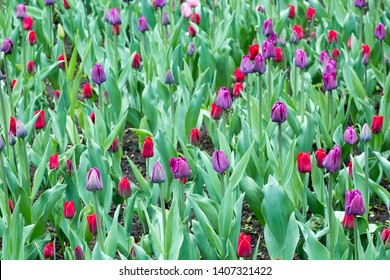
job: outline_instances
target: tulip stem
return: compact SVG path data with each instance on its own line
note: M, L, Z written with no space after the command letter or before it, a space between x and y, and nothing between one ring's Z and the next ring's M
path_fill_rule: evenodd
M101 86L102 85L98 84L98 92L99 106L99 110L101 114L104 120L104 108L103 108L104 106L103 93L101 89Z
M170 99L171 114L171 118L172 134L172 144L174 144L174 136L175 132L174 119L174 103L173 96L172 85L169 85Z
M263 127L263 123L262 104L262 77L259 73L258 86L258 94L259 104L258 108L259 112L259 140L258 138L259 143L259 145L262 138Z
M0 161L2 172L3 189L4 193L4 205L6 213L7 219L8 228L10 227L11 221L11 213L10 209L8 205L9 205L8 201L9 199L6 174L4 163L3 156L0 152Z
M52 32L53 34L52 28L53 28L52 26L53 22L52 9L52 5L48 5L48 11L49 17L48 15L49 21L49 50L50 48L49 53L51 50L52 45L53 47L53 36Z
M164 28L162 20L163 22L163 12L161 7L160 12L160 21L161 31L161 35L164 46L166 45L166 37L164 33Z
M364 13L363 9L360 9L359 26L359 49L362 45L363 39L363 11Z
M383 40L380 41L381 45L381 49L383 58L383 86L382 86L384 90L385 87L387 75L386 66L386 62L384 49L383 44Z
M147 186L149 186L149 172L148 174L149 170L149 159L151 158L147 157L146 160L146 172L145 170L146 176Z
M0 99L2 115L3 120L3 124L4 140L7 151L9 154L9 145L8 136L9 126L8 128L9 123L9 119L7 118L5 106L5 100L3 94L2 88L0 85Z
M184 202L184 183L181 178L180 181L179 192L180 209L180 214L181 222L184 222L185 203Z
M308 187L309 182L309 178L310 172L305 172L307 173L302 174L303 178L303 184L302 201L302 214L304 224L306 222L307 210L307 201L306 190Z
M12 117L14 110L14 109L12 97L12 92L10 78L10 72L8 70L7 59L7 55L4 55L4 69L6 77L7 90L8 92L10 103L10 113ZM9 131L4 132L7 134L8 132ZM7 121L6 119L5 121Z
M278 123L278 136L279 154L279 162L280 178L280 182L282 182L283 172L283 159L282 152L283 154L282 147L282 124L280 123Z
M328 193L328 216L329 236L329 244L328 248L330 253L330 260L334 260L334 237L333 222L333 218L332 199L332 185L333 173L329 173Z
M269 58L268 65L268 71L267 75L268 79L268 100L270 107L272 103L272 94L273 90L272 79L272 63L273 59L271 58Z
M16 159L16 155L15 146L12 146L13 154L13 159L15 167L15 170L17 174L18 172L18 171Z
M329 119L330 120L329 125L330 137L333 138L333 101L332 90L329 90L328 93L328 97Z
M354 246L355 256L355 260L359 260L358 247L359 242L358 241L359 236L358 231L358 226L357 217L358 216L354 215Z
M100 215L99 204L96 191L93 191L94 200L95 206L96 215L97 229L97 238L102 252L105 252L104 245L103 230L103 226L102 221Z
M116 37L120 36L116 33L116 28L114 25L114 36L115 54L115 60L114 64L115 70L114 68L114 73L116 80L117 82L118 80L119 74L119 70L118 49L118 38Z
M248 80L246 87L247 97L247 108L248 120L248 124L251 129L252 127L252 118L251 111L250 94L250 88L249 77Z
M22 44L22 56L24 76L24 83L26 83L27 71L26 53L26 49L25 45L26 37L24 33L23 22L23 20L21 20L21 26ZM27 96L27 92L24 92L25 96L24 97L25 100ZM26 107L25 105L25 109L26 111ZM28 102L24 103L27 104L27 103Z
M164 184L160 183L159 182L160 196L160 205L162 214L163 226L163 232L165 236L166 222L166 215L165 211L166 207L165 205L165 201L164 192L165 194L164 188Z
M364 217L368 220L369 199L369 173L368 154L368 143L364 143L364 150L365 168L365 190L364 200L365 210Z
M221 182L220 180L221 184L221 195L222 193L221 198L221 202L223 198L225 193L225 175L223 172L221 175Z
M367 65L365 65L364 68L364 75L365 83L364 88L367 95L368 95L368 91L367 78Z
M304 121L305 109L305 103L304 86L304 72L302 68L301 73L301 123L302 125Z

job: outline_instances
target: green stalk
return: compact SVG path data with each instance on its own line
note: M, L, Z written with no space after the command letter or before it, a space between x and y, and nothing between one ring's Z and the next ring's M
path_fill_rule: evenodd
M246 86L247 100L247 106L248 122L249 126L252 130L252 117L251 110L250 93L250 86L249 79L248 77L248 82Z
M26 83L27 71L26 53L25 40L26 42L25 33L24 35L23 21L21 20L21 26L22 44L22 56L24 76L24 83ZM27 93L25 91L25 100L26 98ZM26 107L25 108L26 110Z
M104 94L101 89L101 85L99 83L98 88L98 92L99 106L99 110L103 118L104 118L104 101L103 94Z
M221 120L222 118L221 123L222 132L226 137L227 135L227 124L228 112L224 110L222 112Z
M383 89L385 88L386 80L387 77L386 64L384 49L383 45L383 41L380 41L381 45L382 56L383 60Z
M184 220L185 211L184 194L184 183L182 179L180 181L179 192L181 193L179 194L180 208L180 214L181 222L185 221Z
M173 96L172 85L169 85L170 97L171 116L172 135L172 143L174 143L175 126L174 125L174 103Z
M119 73L119 69L118 50L118 38L117 40L118 35L116 33L116 29L114 26L114 37L115 53L115 60L114 64L115 70L114 68L115 78L117 82L118 80Z
M149 170L149 159L151 158L146 158L146 173L145 171L146 175L146 178L147 186L149 186L149 172L148 174Z
M355 256L355 260L359 260L358 247L358 240L359 236L358 231L357 217L358 216L354 215L354 248Z
M163 12L161 7L160 12L160 20L161 32L161 36L165 47L166 43L166 36L165 36L166 34L164 32L164 27L162 22L163 16Z
M293 96L294 98L298 98L298 70L299 69L295 68L294 75L293 90Z
M302 201L302 212L303 220L304 224L306 222L307 210L307 202L306 189L308 188L309 178L310 173L309 172L305 172L307 173L302 174L303 180L303 184Z
M268 63L268 69L267 73L268 83L268 90L267 88L268 94L268 103L271 107L272 99L271 101L272 97L273 88L272 79L272 63L273 59L271 58L269 58Z
M95 206L96 215L97 223L97 230L98 230L97 234L98 234L97 238L102 252L105 252L104 245L103 230L103 226L102 221L100 215L99 204L96 191L93 191L94 200Z
M221 195L222 193L221 197L221 201L223 199L225 192L225 188L226 190L225 185L225 175L223 172L221 175L221 182L220 180L221 186Z
M364 217L368 220L369 199L369 175L368 156L368 144L366 143L364 143L364 150L365 168L365 188L364 199L364 203L366 210L364 214Z
M329 113L328 111L329 117L329 129L331 138L333 138L333 105L332 90L331 90L329 91L328 92L328 107Z
M367 65L365 65L364 68L364 75L365 83L364 87L366 94L368 94L368 90L367 79Z
M278 123L278 136L279 154L279 166L280 176L280 180L282 183L283 171L283 159L282 152L283 154L282 145L282 124L280 123Z
M160 203L162 218L163 227L162 228L162 232L164 243L164 249L163 256L165 261L167 258L167 249L165 245L165 239L166 221L166 215L165 211L166 207L165 206L164 189L164 185L161 183L159 183L160 195Z
M359 20L359 47L363 46L362 45L363 39L363 9L359 9L362 11L360 11Z
M8 201L9 199L7 183L6 174L3 157L1 153L0 154L0 161L2 172L3 189L4 193L4 200L5 200L4 204L7 218L7 222L8 226L9 227L11 223L11 213L9 207Z
M7 148L7 152L9 155L9 149L10 149L9 145L8 136L9 126L8 128L9 122L6 114L5 103L5 102L1 85L0 86L0 104L2 113L2 117L4 121L3 128L4 135L3 139L5 143L5 147Z
M333 173L329 173L329 177L328 194L328 215L329 235L329 244L328 248L330 253L330 260L334 260L334 244L333 219L332 199L332 185Z
M17 174L18 172L18 171L16 159L16 155L15 146L12 146L13 154L13 159L15 167L15 170Z
M4 55L4 69L6 77L7 90L8 92L10 103L10 114L13 115L14 111L14 109L12 97L12 92L10 78L10 72L8 70L7 59L7 55ZM8 133L8 132L9 131L5 132ZM7 121L6 119L5 121Z
M53 33L52 29L53 21L52 9L52 5L50 5L48 6L49 18L49 44L50 50L51 52L51 48L53 45Z
M263 120L262 115L263 117L262 110L262 77L263 76L259 75L258 84L258 95L259 107L258 105L259 113L259 145L262 138L263 126Z
M302 68L301 73L301 123L302 125L304 121L305 109L305 102L304 85L304 72Z

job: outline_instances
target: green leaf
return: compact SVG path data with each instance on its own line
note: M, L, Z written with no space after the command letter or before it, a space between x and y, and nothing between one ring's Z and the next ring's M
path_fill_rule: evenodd
M245 172L247 166L250 159L254 141L249 148L245 153L244 156L243 156L235 167L233 172L230 178L229 185L233 190L238 184L242 178Z
M244 176L242 180L240 182L240 188L245 194L245 199L249 205L249 206L251 210L255 215L258 220L263 226L265 225L265 221L263 215L261 205L264 197L263 193L261 189L253 179L247 176Z
M118 236L117 238L118 232L117 228L118 226L118 218L120 211L121 207L122 206L118 205L116 210L114 216L108 235L104 243L104 247L107 249L107 253L110 257L114 258L116 252L118 240Z
M301 223L298 223L299 226L303 235L305 242L303 246L303 248L307 254L309 260L329 260L330 255L329 252L325 246L317 240L315 235L311 229L306 225Z

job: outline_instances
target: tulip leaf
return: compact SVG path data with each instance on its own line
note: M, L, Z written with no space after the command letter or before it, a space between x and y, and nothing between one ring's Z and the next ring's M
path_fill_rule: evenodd
M217 254L214 246L210 243L205 234L199 222L195 220L192 221L193 229L194 233L196 237L199 249L203 258L206 260L215 260L219 259L218 254Z
M249 206L251 210L255 215L259 222L264 226L265 222L263 215L261 206L264 196L262 190L253 179L247 176L244 176L240 182L240 188L245 194L245 199L249 205Z
M104 141L103 150L107 150L113 142L114 141L116 137L118 137L123 134L123 132L125 125L127 117L127 114L125 113L117 124L108 136L106 140Z
M233 172L230 178L229 183L229 187L231 187L233 189L238 185L242 178L245 173L246 168L250 159L252 150L254 144L252 143L248 150L245 153L238 163L235 167Z
M120 205L118 205L116 211L115 211L111 226L104 244L105 249L106 247L107 253L110 257L114 258L116 252L118 240L118 236L117 238L118 232L117 228L118 226L118 217L121 209Z
M99 245L99 242L96 242L94 249L92 253L92 259L95 260L112 260L112 258L104 253L101 249Z
M323 244L318 241L315 235L311 229L306 225L301 223L298 223L299 226L304 237L305 242L303 246L303 248L307 254L309 260L329 260L330 255L328 250L327 249Z

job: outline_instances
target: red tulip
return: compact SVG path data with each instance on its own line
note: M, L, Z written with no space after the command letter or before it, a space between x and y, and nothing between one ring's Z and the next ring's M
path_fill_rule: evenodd
M134 56L132 63L132 67L136 69L139 69L141 64L141 59L139 54L137 52Z
M23 19L23 24L24 30L31 30L34 21L32 17L28 16L27 17Z
M237 67L234 72L235 83L236 82L240 82L242 83L245 79L245 74L244 74L241 72L239 67Z
M120 181L118 187L118 192L121 197L125 199L126 199L131 196L132 191L131 188L129 180L128 181L127 177L123 177Z
M351 160L348 165L348 172L351 179L353 179L353 165Z
M311 162L310 153L306 153L300 152L298 155L297 160L298 170L300 173L304 173L311 172L312 170L312 164Z
M215 103L212 103L211 110L211 117L215 120L221 119L220 118L222 114L223 109L218 107L217 107Z
M13 213L14 209L14 205L12 200L10 199L8 199L8 202L11 214Z
M70 7L67 0L63 0L63 4L65 9L70 9Z
M303 38L304 36L303 30L301 26L296 24L295 24L292 29L293 30L296 32L299 40Z
M44 247L43 251L44 253L44 257L47 258L52 258L54 255L54 242L51 242L47 243Z
M343 219L342 224L344 229L353 229L354 227L354 215L349 215L345 214Z
M250 236L242 232L243 233L240 233L238 240L237 255L240 257L250 257L252 254L250 240Z
M289 9L289 13L288 17L292 19L295 18L295 6L293 5L287 4L287 6Z
M248 55L251 60L254 60L257 55L259 52L259 45L257 44L253 44L248 47Z
M153 157L154 153L154 144L152 138L149 136L145 138L144 144L142 150L142 156L145 158Z
M323 162L326 156L326 152L324 151L325 150L321 148L317 150L315 154L317 162L317 166L320 168L323 168Z
M197 13L193 13L191 17L191 21L198 25L200 24L200 14Z
M377 134L381 132L382 130L383 122L384 118L383 116L375 115L372 120L371 129L371 130L373 134Z
M64 216L66 219L70 219L73 218L76 212L74 202L73 200L69 201L65 201L64 204Z
M347 46L350 50L352 47L352 37L351 35L348 39L347 44Z
M118 137L116 138L115 138L113 142L108 149L110 152L114 153L118 151L119 149L119 141Z
M36 44L36 34L34 30L31 30L28 34L28 39L29 43L31 46Z
M335 48L332 53L332 57L335 61L336 60L338 59L340 54L338 49L336 48Z
M61 54L60 56L59 54L57 61L62 62L58 64L58 66L60 69L64 69L65 68L64 55L65 54Z
M44 110L39 110L35 111L34 115L40 114L39 115L37 119L34 127L36 128L34 129L41 129L45 127L45 121Z
M308 20L312 20L315 16L316 12L316 9L312 7L308 7L306 14Z
M200 133L198 129L197 128L193 128L191 131L190 136L190 143L195 146L199 146L200 144Z
M91 87L90 83L85 83L83 89L84 97L88 99L93 97L93 91Z
M30 75L34 75L36 71L36 69L35 62L31 60L27 62L27 71Z
M90 115L90 118L93 124L95 124L95 114L93 111Z
M196 36L196 32L193 26L191 24L188 28L188 33L190 37L195 37Z
M337 39L337 34L335 30L329 30L328 35L328 43L331 44L333 43L331 42L335 42L339 41Z
M87 217L88 228L90 232L92 235L96 235L97 231L97 224L96 217L96 213L94 213L88 216Z
M16 119L12 116L10 116L10 130L15 136L16 134Z
M279 47L275 47L275 57L272 59L276 62L281 62L283 60L283 56L282 49Z
M15 79L13 79L11 83L11 88L13 91L17 83L17 80Z
M241 93L242 90L243 92L243 86L241 82L236 82L233 86L233 96L236 98L240 97Z
M57 154L50 156L49 163L49 167L52 171L54 169L58 170L59 169L59 165L58 154Z
M73 170L73 163L71 159L68 159L66 162L66 171L68 175L71 175Z
M362 61L363 65L367 65L369 63L370 53L370 48L368 44L363 44L362 47Z

